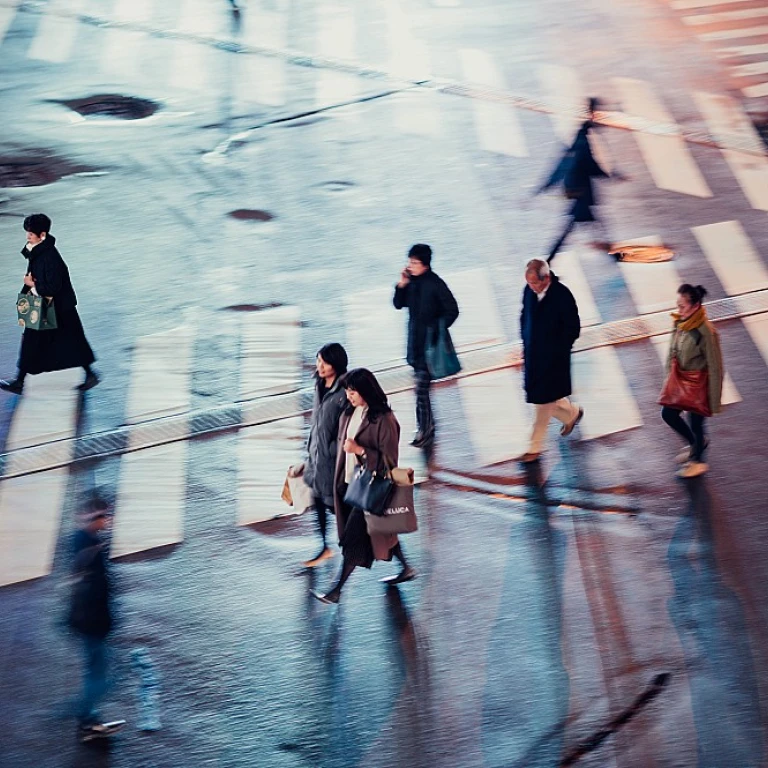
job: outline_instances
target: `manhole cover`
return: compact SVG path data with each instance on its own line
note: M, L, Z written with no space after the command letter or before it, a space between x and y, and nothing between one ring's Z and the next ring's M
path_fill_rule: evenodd
M57 156L52 153L41 150L37 152L21 152L17 154L0 154L0 188L16 188L42 186L57 181L66 176L78 173L91 172L95 169L83 165L79 165Z
M116 94L99 94L78 99L64 100L59 102L84 117L106 117L125 120L139 120L153 115L160 107L159 103L146 99Z
M272 221L275 218L274 215L265 210L251 209L238 209L229 212L229 216L237 220L243 221L266 222Z

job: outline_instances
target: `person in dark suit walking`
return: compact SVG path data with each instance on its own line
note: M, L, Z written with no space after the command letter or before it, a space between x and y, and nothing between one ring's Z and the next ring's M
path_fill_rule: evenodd
M550 270L548 263L539 259L532 259L526 266L525 277L527 284L523 294L521 318L521 335L524 351L524 384L527 402L535 405L535 417L528 451L517 459L523 463L532 463L541 458L547 427L552 416L562 422L561 435L568 436L583 417L584 411L568 399L571 394L571 349L580 334L580 320L576 303L572 293Z
M426 348L428 337L436 334L439 321L443 321L447 330L459 316L458 304L446 283L431 270L432 250L428 244L415 244L409 250L407 267L402 271L394 292L393 303L396 309L409 308L407 343L407 362L414 370L416 398L417 433L410 445L428 449L434 441L435 427L430 395L431 375L426 362Z
M23 292L52 298L56 314L57 328L43 331L26 328L23 332L16 379L9 381L0 381L0 388L18 395L22 394L26 376L70 368L83 367L86 379L77 388L84 392L99 384L99 378L92 367L95 356L86 338L77 309L77 298L70 279L68 268L56 247L56 238L50 234L51 220L46 214L38 213L26 217L23 225L27 235L27 243L22 251L28 263Z

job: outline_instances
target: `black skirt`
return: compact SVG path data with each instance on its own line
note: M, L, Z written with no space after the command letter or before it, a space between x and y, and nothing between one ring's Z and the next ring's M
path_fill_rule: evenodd
M53 330L39 331L26 328L23 333L18 363L19 372L35 374L78 367L90 366L95 360L95 356L85 336L83 327L76 308L62 309L56 307L57 328Z
M371 540L368 532L363 511L356 508L351 508L347 517L343 533L340 540L340 544L345 562L354 565L370 569L374 561L374 555Z

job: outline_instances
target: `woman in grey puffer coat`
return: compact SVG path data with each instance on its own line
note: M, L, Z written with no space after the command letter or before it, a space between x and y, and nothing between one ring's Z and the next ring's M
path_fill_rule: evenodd
M322 544L320 553L303 564L307 567L314 567L334 555L327 543L327 526L328 514L334 511L334 476L337 453L337 440L339 419L347 405L346 391L339 381L347 371L348 357L342 345L335 343L325 344L318 352L316 359L315 389L307 451L308 455L304 469L304 480L312 490Z

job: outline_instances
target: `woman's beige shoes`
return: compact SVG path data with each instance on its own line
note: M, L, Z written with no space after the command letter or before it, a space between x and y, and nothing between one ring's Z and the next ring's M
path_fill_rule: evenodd
M326 560L334 558L334 552L330 548L326 547L315 557L311 559L304 562L303 566L307 568L312 568L317 566Z

